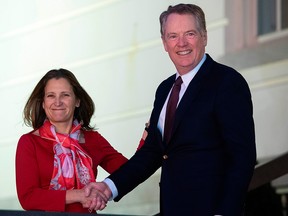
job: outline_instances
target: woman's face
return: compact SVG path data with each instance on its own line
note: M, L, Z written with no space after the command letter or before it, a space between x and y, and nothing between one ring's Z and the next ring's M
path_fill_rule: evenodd
M45 111L47 117L53 125L57 128L57 125L67 125L67 127L71 126L73 119L75 107L79 107L80 103L80 99L77 99L70 84L65 78L61 78L57 79L53 78L48 81L45 87L45 93L43 103L43 108Z

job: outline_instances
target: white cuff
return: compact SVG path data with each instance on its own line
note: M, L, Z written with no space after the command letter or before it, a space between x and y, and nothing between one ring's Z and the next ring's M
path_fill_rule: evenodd
M118 191L114 183L111 179L107 178L106 178L102 181L105 182L107 184L110 189L112 193L112 197L109 198L109 201L111 201L118 196Z

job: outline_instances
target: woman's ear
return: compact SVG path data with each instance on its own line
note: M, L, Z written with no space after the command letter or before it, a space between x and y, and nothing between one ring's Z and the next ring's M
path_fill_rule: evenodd
M80 105L80 100L78 99L76 103L75 107L79 107Z

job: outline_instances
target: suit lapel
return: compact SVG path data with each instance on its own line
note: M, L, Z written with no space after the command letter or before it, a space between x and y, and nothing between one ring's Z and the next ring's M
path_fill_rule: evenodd
M207 54L207 58L195 76L191 81L186 90L178 106L176 111L174 124L172 132L171 140L172 140L174 132L175 132L181 121L184 117L185 118L186 111L192 109L191 107L193 103L194 98L195 99L205 82L208 78L212 70L211 69L213 61L211 57Z
M176 110L175 117L174 125L172 130L171 141L173 140L173 136L178 127L182 120L185 116L186 112L191 109L192 103L198 94L201 89L205 80L209 78L209 74L214 70L210 69L213 67L213 59L207 54L207 58L195 76L191 81L184 94ZM156 121L152 123L157 129L157 125L160 114L165 102L168 95L175 81L176 75L174 74L166 80L164 82L156 96L157 100L155 100L154 109L150 120ZM162 142L162 137L160 133L159 140L161 137L161 144ZM165 146L161 146L162 148Z
M157 96L157 100L155 102L158 104L154 104L155 120L158 122L159 117L162 109L169 93L175 81L176 75L175 73L173 76L169 77L166 81L166 82L161 89L161 91L159 91Z
M163 144L162 136L157 126L160 114L165 102L168 95L174 83L176 76L176 74L174 74L161 83L156 93L156 98L155 98L153 110L150 119L150 127L153 127L154 130L156 130L156 134L158 142L159 142L162 149L164 151L165 146Z

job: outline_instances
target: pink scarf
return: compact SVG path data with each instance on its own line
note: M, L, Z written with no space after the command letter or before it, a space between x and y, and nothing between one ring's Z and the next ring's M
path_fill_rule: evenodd
M77 189L81 189L90 182L94 182L95 180L94 174L92 168L92 160L90 156L85 152L79 144L79 139L81 126L76 119L74 120L72 128L70 134L60 134L55 131L55 126L51 124L49 120L46 120L41 128L39 128L39 133L42 138L54 141L53 145L54 157L54 168L50 185L50 190L67 190L76 188Z

